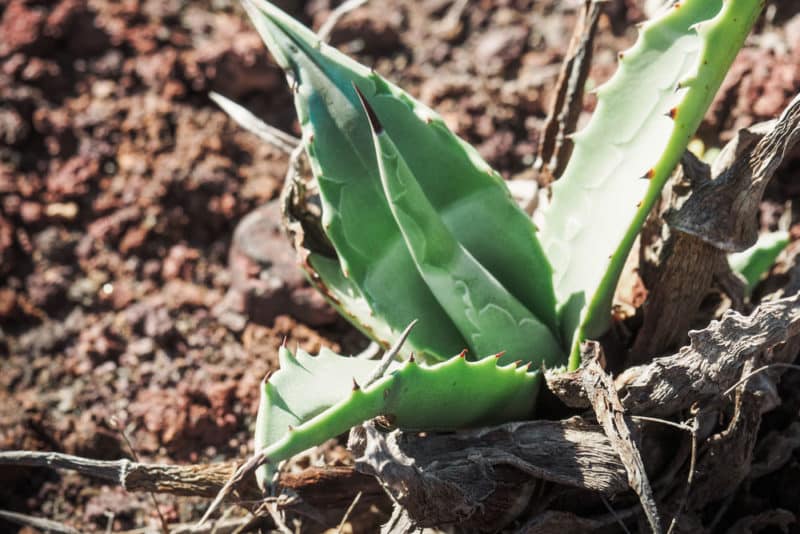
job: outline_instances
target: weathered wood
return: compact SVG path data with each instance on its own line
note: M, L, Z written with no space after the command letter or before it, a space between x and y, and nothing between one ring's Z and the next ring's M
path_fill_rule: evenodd
M710 168L687 152L682 161L682 166L667 188L662 208L663 215L653 214L644 233L639 270L649 293L642 310L644 319L628 358L628 365L644 363L655 357L675 349L682 344L705 296L711 291L714 281L729 293L735 308L741 308L743 300L743 284L738 284L727 263L727 252L742 251L756 242L758 234L758 211L765 188L785 156L800 140L800 95L798 95L778 119L742 130L726 146Z
M602 2L595 0L585 0L577 18L577 22L564 60L556 84L555 98L551 106L551 110L544 126L536 165L541 172L540 181L547 184L561 176L571 155L574 144L570 137L576 130L579 117L583 107L583 97L590 68L595 36L602 8Z
M654 534L659 534L663 531L659 512L636 437L632 430L614 386L612 377L601 367L599 362L601 358L599 344L594 344L597 354L583 366L582 381L597 418L610 442L626 469L629 484L638 496L650 527Z
M690 332L690 344L674 355L654 359L650 364L629 368L618 376L615 381L623 406L632 413L654 416L668 416L690 408L695 403L707 403L717 400L722 401L721 394L736 383L746 362L751 361L760 354L766 353L800 334L800 292L790 297L762 304L749 316L744 316L734 311L727 312L720 321L714 321L706 329Z
M52 452L18 451L0 451L0 465L9 465L72 470L89 477L120 485L128 491L162 493L183 496L215 497L237 468L237 463L184 465L146 464L123 459L113 461L92 459ZM311 467L295 473L283 472L280 477L279 486L293 491L304 504L324 510L344 511L348 508L357 492L362 492L361 505L386 504L385 494L375 479L356 471L351 467L340 466L321 468ZM237 486L231 496L234 501L257 501L263 499L265 495L257 488L254 477ZM295 504L283 502L282 507L291 509Z
M435 525L458 525L465 528L490 529L499 528L511 521L527 506L532 491L546 481L558 486L585 489L611 496L626 491L628 486L624 467L601 428L576 417L561 421L531 421L506 424L494 427L446 434L424 434L396 431L385 433L370 421L351 432L350 446L356 457L356 465L359 470L379 477L384 486L407 511L410 518L420 527Z

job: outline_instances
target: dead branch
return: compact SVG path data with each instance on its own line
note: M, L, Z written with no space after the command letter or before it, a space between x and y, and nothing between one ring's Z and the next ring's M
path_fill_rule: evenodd
M611 496L625 491L628 486L624 467L601 428L576 417L562 421L532 421L507 424L495 427L444 434L424 434L396 431L384 433L370 421L352 431L349 445L356 457L356 466L360 471L378 476L386 488L406 511L415 526L456 524L464 528L495 529L514 520L527 504L533 490L545 480L559 486L587 489Z
M734 406L734 413L729 424L720 432L707 439L698 455L694 486L690 497L691 509L698 510L710 503L718 501L737 489L739 484L749 475L753 451L756 442L761 421L761 405L763 398L759 393L757 387L748 388L746 384L740 387ZM744 369L752 368L752 362L748 362Z
M749 133L758 137L757 142L747 142L747 148L738 150L739 154L732 161L720 155L720 164L715 163L712 173L715 179L697 186L681 209L667 217L667 221L674 229L696 236L722 250L732 252L744 250L756 242L758 235L757 214L764 189L787 154L800 140L800 94L787 107L778 120Z
M124 459L112 461L91 459L53 452L15 451L1 451L0 456L0 465L9 465L33 467L45 467L75 471L85 476L120 485L128 491L164 493L181 496L215 497L237 467L235 463L188 465L145 464ZM298 473L282 473L279 483L281 487L295 492L304 505L334 513L338 512L338 518L349 507L358 491L362 493L361 505L386 504L385 494L373 478L357 472L352 467L329 467L325 468L308 468ZM238 486L233 494L236 501L260 501L264 496L257 487L254 479L248 479ZM283 509L301 509L299 502L280 503Z
M250 532L246 529L255 521L261 519L250 515L246 517L240 517L220 521L215 524L205 527L197 528L194 523L178 523L169 525L169 534L237 534L243 532ZM152 528L144 527L118 532L114 534L152 534Z
M657 214L644 233L640 269L645 284L650 292L643 308L644 321L628 357L629 363L643 363L681 344L715 279L731 296L736 308L741 308L743 300L742 285L730 271L726 256L728 252L743 250L755 243L758 234L757 213L766 186L790 149L800 140L800 94L777 120L742 130L726 146L710 168L687 152L683 159L681 168L664 192L663 221Z
M536 165L542 171L548 175L548 182L560 177L572 152L573 143L569 136L575 132L580 114L583 108L583 95L591 64L595 36L600 15L602 11L602 3L595 0L585 0L581 9L565 60L563 61L556 86L556 96L542 132L542 139Z
M615 381L623 406L632 413L654 416L668 416L689 408L694 402L707 403L717 399L738 380L745 363L800 334L800 293L790 297L762 304L748 317L733 311L726 312L720 321L714 321L704 330L689 332L690 344L674 355L655 359L648 365L633 367L620 374Z
M599 344L592 343L595 349L595 356L583 365L582 382L594 410L595 414L611 444L625 466L630 486L638 495L650 527L655 534L663 532L658 510L652 489L636 439L631 431L623 408L611 378L600 365L601 356Z
M79 531L65 524L51 520L5 510L0 510L0 518L13 523L23 526L29 526L47 532L58 534L80 534Z
M235 466L229 463L202 465L184 465L144 464L124 459L111 461L105 460L97 460L53 452L15 451L1 451L0 456L0 465L10 465L34 467L46 467L72 470L89 477L120 485L127 491L165 493L182 496L213 496L227 479ZM262 496L253 483L250 487L241 488L237 496L241 499L258 499Z
M690 344L673 355L657 358L648 364L628 368L614 379L624 410L634 415L647 415L653 417L667 417L687 409L695 402L707 403L721 398L722 394L739 380L744 364L763 352L771 352L772 356L766 363L792 360L797 350L786 344L780 352L773 352L777 347L797 338L800 333L800 294L791 292L789 297L763 303L748 317L732 310L725 313L719 321L714 321L705 329L689 332ZM581 370L571 373L546 372L548 388L570 407L589 408L590 404L581 380ZM587 344L584 353L584 360L590 358L592 346Z

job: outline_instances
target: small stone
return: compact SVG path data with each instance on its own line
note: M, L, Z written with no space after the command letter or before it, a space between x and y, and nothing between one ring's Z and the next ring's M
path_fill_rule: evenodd
M45 209L45 214L51 218L59 218L69 220L74 219L78 213L78 207L76 203L72 202L68 202L66 203L56 203L48 204Z

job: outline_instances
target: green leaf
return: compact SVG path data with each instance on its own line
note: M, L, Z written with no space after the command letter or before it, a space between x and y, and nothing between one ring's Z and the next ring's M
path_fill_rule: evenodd
M261 467L257 473L259 484L264 487L279 462L338 435L366 420L383 414L400 428L423 430L449 430L526 418L531 414L540 383L540 373L512 364L501 367L494 355L472 363L459 355L433 366L419 364L412 360L395 365L382 377L367 385L367 380L382 362L344 357L323 349L319 356L313 357L301 350L294 356L285 346L280 353L280 369L262 383L260 404L257 418L255 444L257 450L264 449L270 464ZM354 381L364 387L354 387Z
M742 276L746 282L746 290L749 295L764 275L770 270L778 256L790 242L790 236L788 232L782 231L777 231L760 235L757 242L750 248L742 252L730 254L728 260L732 270Z
M308 253L306 271L311 284L320 292L337 311L341 315L368 337L374 340L385 348L389 346L390 340L397 336L394 331L381 317L374 314L367 300L356 285L342 274L338 260L316 253Z
M554 285L559 305L563 339L572 342L571 369L579 364L579 343L584 339L601 335L609 326L611 302L619 275L636 236L701 120L724 76L763 6L762 0L686 0L675 4L660 17L645 24L637 42L630 50L620 55L620 67L612 79L598 90L598 103L589 125L575 136L575 148L562 178L553 186L553 201L546 212L541 239L554 270Z
M361 100L370 119L383 187L395 220L404 238L417 269L439 303L467 341L470 349L477 355L505 352L504 362L519 360L531 362L538 368L545 362L550 366L563 364L564 353L548 327L542 323L511 294L458 241L431 204L404 158L366 99Z
M420 321L409 341L417 352L442 359L464 348L467 344L417 271L383 193L369 127L351 85L355 82L385 120L386 128L403 154L430 202L457 240L510 292L543 323L554 332L558 330L550 267L539 246L533 224L512 200L500 177L485 164L473 149L450 132L436 114L393 85L317 39L314 34L270 4L260 0L246 0L245 6L270 50L295 84L295 102L312 166L321 188L324 227L338 254L343 272L369 302L373 312L397 332L413 318Z

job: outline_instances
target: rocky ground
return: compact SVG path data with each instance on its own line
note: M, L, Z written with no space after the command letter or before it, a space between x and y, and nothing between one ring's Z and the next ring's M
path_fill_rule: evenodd
M345 352L359 351L367 343L312 293L294 267L292 252L281 233L275 203L286 170L287 156L239 128L207 98L212 90L240 102L269 123L298 134L286 82L234 1L224 0L52 0L6 0L0 4L0 449L52 450L106 460L130 456L123 431L142 460L181 463L242 459L251 449L259 380L276 365L275 352L282 340L313 352L323 344ZM341 19L330 40L405 87L438 110L452 128L478 148L482 155L508 178L529 176L547 107L579 2L516 0L457 2L446 0L374 0ZM729 139L736 128L776 116L800 87L800 5L790 0L770 4L758 31L741 54L700 132L708 146ZM71 475L42 470L4 469L0 471L0 508L59 520L82 530L126 529L156 524L154 507L147 496L136 496ZM631 43L644 11L638 0L613 0L603 18L590 82L596 85L613 73L616 52ZM796 174L784 173L765 201L765 219L800 194ZM160 497L160 510L170 522L196 520L203 501ZM333 1L277 2L316 28L328 17ZM781 476L798 491L800 460ZM256 210L234 240L236 224ZM0 521L1 531L15 528Z

